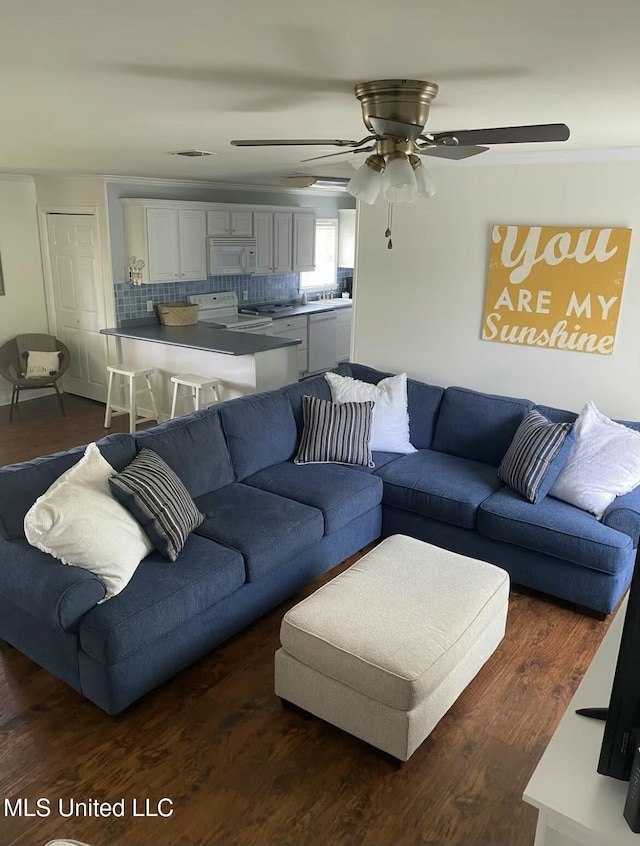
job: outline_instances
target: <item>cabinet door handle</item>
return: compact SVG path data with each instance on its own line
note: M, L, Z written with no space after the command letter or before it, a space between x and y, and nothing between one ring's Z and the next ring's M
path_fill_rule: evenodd
M177 274L176 272L174 275L175 278L178 278L179 276L178 272Z

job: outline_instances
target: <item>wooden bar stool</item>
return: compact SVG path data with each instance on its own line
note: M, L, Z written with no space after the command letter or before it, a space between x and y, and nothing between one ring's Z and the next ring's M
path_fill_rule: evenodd
M204 377L191 373L172 376L171 380L174 386L173 391L171 414L171 419L176 418L176 408L178 399L186 398L190 394L185 394L179 398L178 391L181 386L189 389L193 404L193 410L196 411L203 407L207 407L214 402L220 402L220 397L218 388L221 383L219 379L208 377ZM212 399L205 404L201 406L201 392L209 389L212 391Z
M152 421L159 422L156 401L150 379L151 374L154 373L154 368L140 369L123 364L106 366L109 376L104 427L108 429L111 425L111 418L120 414L129 414L129 432L134 433L138 424ZM150 416L138 416L138 395L146 395L150 406ZM140 379L144 379L144 384L138 385ZM118 399L113 399L115 393Z

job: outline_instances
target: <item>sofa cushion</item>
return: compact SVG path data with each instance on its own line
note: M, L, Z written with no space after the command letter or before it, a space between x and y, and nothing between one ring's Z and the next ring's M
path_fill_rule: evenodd
M323 538L324 523L322 513L314 508L242 483L235 483L200 497L196 501L196 505L207 519L195 532L241 551L244 558L248 581L255 581L275 570Z
M593 515L561 501L548 497L536 504L529 503L518 494L505 486L481 504L478 516L478 529L480 533L492 539L509 543L609 574L615 574L628 565L628 557L633 547L633 542L629 536L599 523Z
M367 467L360 465L351 465L349 469L353 470L362 471L366 473L374 473L376 469L378 469L400 458L402 454L376 451L372 451L373 467Z
M233 470L222 430L220 418L216 409L205 409L175 419L136 434L136 441L139 449L146 448L158 454L176 474L185 486L193 498L228 484L234 480Z
M370 446L372 450L394 452L401 454L411 454L417 450L410 442L407 397L407 374L403 373L383 379L375 385L349 377L329 372L324 375L330 387L333 402L340 403L374 401Z
M245 581L243 558L238 552L193 534L188 539L176 563L171 563L158 552L154 551L142 562L125 590L112 600L94 608L82 619L79 631L81 647L85 652L104 664L115 664L203 612L238 589Z
M313 396L325 400L331 401L332 398L329 386L323 375L304 380L301 382L286 386L283 391L289 399L294 417L299 438L303 430L302 396Z
M86 446L78 446L70 450L36 458L29 461L0 468L0 535L6 539L16 539L25 537L23 528L25 515L37 498L44 494L59 477L77 463L84 456ZM136 456L135 441L129 433L115 433L98 441L97 445L102 455L115 470L122 470Z
M219 408L236 478L240 480L266 467L291 459L296 449L298 436L292 409L287 395L282 391L272 391L243 397L229 402Z
M108 480L113 495L138 521L157 550L172 561L176 560L190 532L200 524L204 518L197 509L189 493L178 477L156 453L145 448L141 450L136 459L121 472Z
M529 400L482 393L458 387L448 387L445 392L439 411L432 448L441 452L481 462L498 467L508 448L520 423L534 405Z
M103 456L95 443L90 443L80 461L58 478L45 494L38 498L25 517L24 532L29 543L67 565L80 567L94 574L105 586L107 599L115 596L125 588L140 562L154 547L138 521L112 495L108 481L116 472Z
M384 480L383 503L469 529L475 529L477 510L481 503L502 486L494 468L482 463L430 450L421 450L415 454L402 457L374 472Z
M330 534L380 504L382 496L382 480L370 474L356 473L350 468L329 464L318 464L298 465L288 462L262 470L245 479L244 483L319 509L324 515L324 534Z
M522 421L498 469L498 477L523 496L530 502L535 503L544 498L558 477L568 458L574 438L573 424L565 422L554 423L533 408Z
M370 443L373 419L374 401L337 403L304 395L303 400L303 416L304 426L297 453L294 460L296 464L323 463L329 462L373 467Z
M574 426L575 440L567 461L550 491L550 495L590 512L600 519L617 496L627 494L640 485L640 433L609 419L598 410L593 402L589 400L582 410Z

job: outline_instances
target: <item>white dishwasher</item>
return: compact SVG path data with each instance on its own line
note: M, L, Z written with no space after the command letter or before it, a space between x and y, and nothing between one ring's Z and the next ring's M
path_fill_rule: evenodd
M337 364L336 311L332 310L309 315L308 332L308 370L311 374L333 369Z

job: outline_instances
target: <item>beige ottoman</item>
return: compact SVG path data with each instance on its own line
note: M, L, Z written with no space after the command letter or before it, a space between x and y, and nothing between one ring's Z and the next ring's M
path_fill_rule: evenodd
M495 566L441 549L409 537L395 535L386 539L362 559L287 612L281 626L281 647L275 654L275 692L281 699L321 718L405 762L428 735L494 651L504 635L508 604L509 574Z

